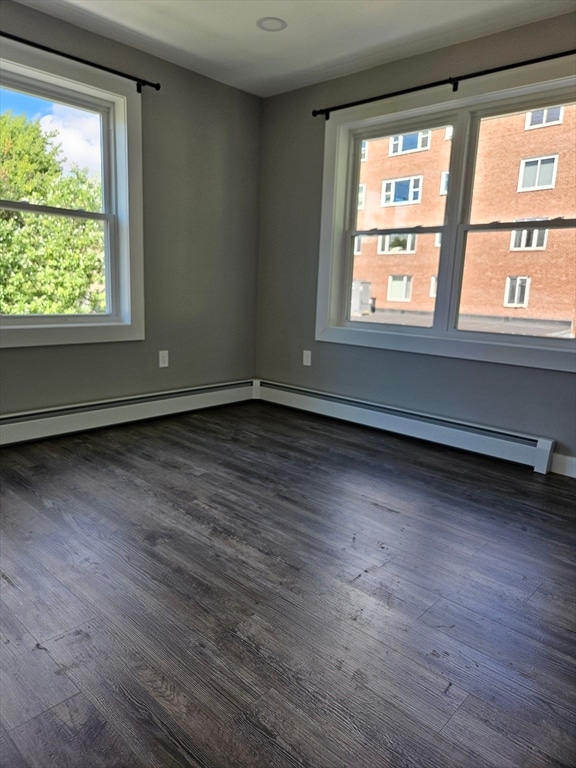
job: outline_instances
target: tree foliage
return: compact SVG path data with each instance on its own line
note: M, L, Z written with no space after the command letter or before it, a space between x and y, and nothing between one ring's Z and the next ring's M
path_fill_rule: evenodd
M99 312L105 311L104 232L101 221L44 213L14 211L4 208L0 212L0 311L4 314L69 314ZM0 199L93 212L101 210L101 187L98 181L76 166L66 172L60 146L53 144L57 134L43 134L39 121L6 112L0 116Z

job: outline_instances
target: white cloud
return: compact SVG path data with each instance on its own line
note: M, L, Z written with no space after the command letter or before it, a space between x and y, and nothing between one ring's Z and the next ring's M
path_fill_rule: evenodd
M101 144L100 121L99 115L60 104L54 103L50 114L44 115L40 120L40 124L44 133L56 131L58 135L53 139L53 143L61 145L61 151L60 158L67 158L63 163L64 171L69 171L73 164L83 169L88 169L89 174L100 177L101 171Z

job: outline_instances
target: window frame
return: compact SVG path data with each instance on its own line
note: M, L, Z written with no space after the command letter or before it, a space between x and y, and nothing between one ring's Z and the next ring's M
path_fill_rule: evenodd
M333 113L325 125L325 141L315 337L317 341L563 371L574 371L576 343L571 339L466 331L457 328L459 292L463 264L462 257L467 232L473 229L518 229L517 223L505 222L495 227L469 225L467 203L471 198L471 169L474 165L478 120L485 116L527 111L573 101L576 78L573 73L576 57L570 56L515 70L491 74L467 82L455 93L432 89L348 108ZM430 328L352 321L348 320L351 236L355 235L346 212L349 198L347 181L359 173L354 146L361 140L447 126L454 125L453 143L450 166L451 190L447 198L446 217L442 226L418 228L418 233L439 233L442 238L438 275L438 290L433 324ZM547 229L573 227L576 221L570 218L562 223L548 221Z
M109 304L106 313L58 315L2 315L0 331L0 347L42 346L144 340L143 232L141 99L133 83L73 61L11 41L6 39L2 46L2 83L8 87L32 93L80 108L101 110L109 117L108 134L103 140L109 142L109 162L103 162L103 180L104 194L111 206L101 218L106 220L110 229L109 250L106 263ZM16 201L3 201L4 208L25 209L27 204ZM41 215L43 206L31 206L32 212ZM68 215L63 208L57 215ZM69 215L79 215L73 211Z
M399 233L392 233L384 235L379 235L377 242L377 254L382 255L397 254L399 255L416 253L416 233L406 233L409 243L411 238L412 247L404 250L391 250L389 246L390 244L390 238L397 236Z
M388 276L387 287L387 301L391 302L408 303L411 301L412 295L412 275L391 275ZM400 279L402 280L402 284L403 294L402 298L393 298L391 294L394 281Z
M388 207L419 204L421 202L423 181L423 175L408 176L382 180L381 199L381 207ZM397 201L386 202L386 185L393 185L391 188L391 196L394 196L397 182L409 181L409 197L412 198L416 190L418 195L417 199L413 199Z
M388 156L391 157L429 150L431 135L430 130L426 129L422 131L411 131L400 134L392 135L389 138L389 148ZM395 140L399 140L397 145L400 145L400 140L409 135L413 135L417 133L417 146L414 148L405 150L400 148L395 151L394 147ZM425 146L423 146L424 140L425 142Z
M510 250L515 252L528 251L543 251L546 249L548 236L548 229L544 227L539 227L533 226L534 223L535 219L530 219L530 223L532 226L519 228L516 229L511 232L510 243ZM536 233L543 232L543 245L526 245L529 231L533 238ZM520 233L521 245L517 246L514 244L517 233ZM539 221L547 221L547 219L539 219ZM521 220L516 223L526 223Z
M553 125L557 125L562 124L564 111L563 105L553 105L555 106L546 107L529 111L526 115L525 122L525 130L532 130L547 127ZM560 115L558 120L549 121L544 119L542 123L533 125L530 123L531 117L534 112L544 111L544 117L545 119L549 110L560 106Z
M555 188L558 165L558 154L553 155L546 155L527 158L523 158L520 163L517 192L530 192ZM542 165L542 161L553 159L552 183L548 184L537 184L533 186L523 186L523 181L526 169L526 164L537 161L538 165L537 176L537 181L539 176Z
M506 276L503 306L505 307L518 308L524 308L528 307L530 286L531 280L530 276L521 275L523 276ZM525 281L524 296L524 302L518 302L516 298L520 287L520 281ZM512 279L516 281L514 288L515 298L513 301L508 300L512 283Z

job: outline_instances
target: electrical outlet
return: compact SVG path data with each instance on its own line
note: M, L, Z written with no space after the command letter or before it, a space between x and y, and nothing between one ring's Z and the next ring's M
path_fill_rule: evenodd
M160 368L164 368L169 366L169 354L168 350L161 350L160 352L159 350L158 364Z
M303 350L303 365L306 366L311 366L311 351L309 350Z

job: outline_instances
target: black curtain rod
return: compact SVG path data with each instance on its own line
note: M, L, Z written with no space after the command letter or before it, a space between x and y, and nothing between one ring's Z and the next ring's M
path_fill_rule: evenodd
M101 70L132 81L136 83L137 92L141 93L144 86L151 87L159 91L161 87L160 83L154 83L138 77L98 64L70 54L59 51L44 45L20 37L0 30L0 36L5 37L9 39L49 53L57 55L82 64Z
M356 101L312 111L312 117L323 115L327 121L330 117L330 113L336 111L352 107L366 104L390 98L433 88L444 85L451 85L453 92L457 92L460 81L463 81L496 73L576 54L576 48L568 51L548 55L524 61L483 70L453 78L449 77L445 79L385 94Z

